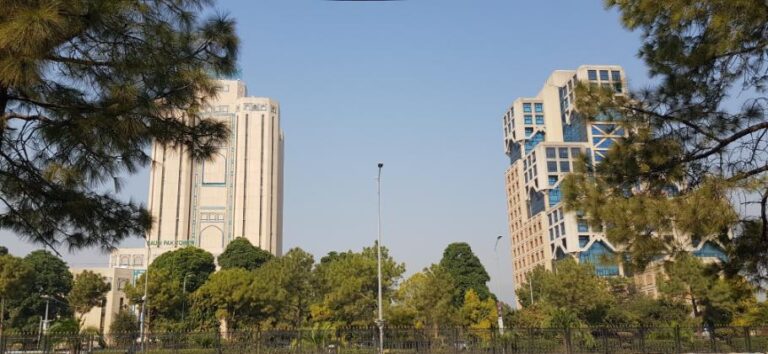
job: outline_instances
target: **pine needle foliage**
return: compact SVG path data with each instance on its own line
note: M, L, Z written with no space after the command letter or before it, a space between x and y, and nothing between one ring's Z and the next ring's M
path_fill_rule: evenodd
M606 0L607 7L619 10L625 28L642 32L643 43L637 55L645 61L656 83L651 87L624 95L616 95L604 89L580 86L576 104L579 114L588 119L603 117L623 124L629 136L616 144L605 159L594 166L585 161L579 172L565 179L564 189L566 207L583 212L595 227L603 227L610 240L628 251L627 259L641 267L663 254L672 255L682 250L689 240L698 245L703 241L711 241L730 251L729 259L738 264L726 267L736 273L742 268L757 282L768 280L768 151L767 85L768 81L768 5L761 1L745 0L671 0L662 2L642 0Z
M182 149L196 159L205 159L212 155L228 135L227 126L199 116L207 98L217 94L213 77L235 74L238 43L233 20L221 15L201 18L199 14L209 12L212 0L5 0L0 11L0 228L11 230L27 241L56 248L98 247L109 251L127 236L143 234L151 223L147 211L140 205L118 199L115 195L120 186L120 176L133 173L152 162L146 147L153 141Z

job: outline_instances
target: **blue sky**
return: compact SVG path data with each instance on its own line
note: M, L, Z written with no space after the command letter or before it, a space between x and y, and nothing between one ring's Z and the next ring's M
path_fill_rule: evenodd
M573 69L582 64L623 64L633 88L643 87L648 81L643 63L636 56L641 37L622 28L617 12L603 9L602 1L545 0L539 1L488 0L411 0L388 2L340 2L317 0L218 1L215 8L236 18L241 39L241 79L247 83L250 95L273 97L281 102L282 123L286 136L285 169L284 247L301 247L319 258L330 250L358 250L376 238L376 163L385 162L383 177L383 217L384 242L396 259L406 263L409 275L440 259L444 248L451 242L467 241L492 275L491 289L509 303L513 299L503 175L508 162L503 152L501 116L517 96L534 96L552 70ZM147 170L129 178L123 195L141 202L147 200ZM64 256L74 266L106 265L105 256L92 249ZM0 241L18 255L37 248L23 243L6 231L0 231ZM498 248L498 263L493 249L496 235L505 235ZM138 246L142 242L135 238L125 245Z

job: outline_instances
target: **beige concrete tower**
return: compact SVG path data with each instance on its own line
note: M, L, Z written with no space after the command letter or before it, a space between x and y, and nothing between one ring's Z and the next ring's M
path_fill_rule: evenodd
M204 115L227 124L232 132L227 142L209 161L193 161L183 149L155 144L152 151L154 163L150 176L149 207L154 223L147 237L152 248L152 258L168 250L189 245L197 246L216 255L221 253L228 243L236 237L245 237L254 245L277 255L282 253L283 134L280 125L279 105L275 100L259 97L248 97L245 84L238 80L219 80L220 90L218 96L210 101Z

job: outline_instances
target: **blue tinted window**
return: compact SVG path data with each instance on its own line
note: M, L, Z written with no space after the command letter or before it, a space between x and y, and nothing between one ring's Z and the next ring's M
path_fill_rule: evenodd
M541 103L536 103L534 104L535 108L535 112L539 113L543 112L543 104Z
M543 125L544 123L544 116L542 115L536 115L536 124L539 125Z
M603 80L607 80L609 79L609 75L607 70L600 70L600 79Z
M548 147L547 149L546 147L546 157L549 158L555 158L556 156L556 150L557 149Z
M585 247L589 242L589 236L579 236L579 246L581 247Z
M619 81L621 79L619 71L611 71L612 80L615 81Z
M531 134L533 133L533 128L525 128L525 131L526 137Z
M568 148L559 148L559 157L562 159L567 159L568 157Z
M558 177L556 176L548 176L548 182L550 186L554 186L557 182L558 181Z
M568 161L561 161L560 164L560 171L563 172L570 172L570 168L569 163Z
M587 232L589 231L587 222L584 220L579 220L578 223L578 231L581 232Z
M561 196L559 188L556 188L549 191L549 201L550 205L554 205L560 202L561 198Z
M532 116L530 115L525 115L524 118L524 124L532 124Z
M557 172L557 163L553 161L549 161L548 163L547 161L547 166L548 172Z
M531 111L531 104L529 103L524 103L523 106L523 111L526 113L530 113Z
M575 157L580 156L580 150L577 148L572 148L571 151L571 155Z
M597 80L597 74L596 70L588 70L588 79L591 80Z

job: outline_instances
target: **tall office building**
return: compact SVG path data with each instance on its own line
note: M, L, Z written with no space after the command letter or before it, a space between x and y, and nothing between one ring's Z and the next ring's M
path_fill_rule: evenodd
M627 90L626 74L619 65L584 65L575 70L553 71L536 97L516 99L503 117L505 151L510 160L505 179L515 287L519 287L533 268L539 265L551 269L554 260L569 256L594 265L599 276L616 276L625 275L620 264L610 262L606 256L617 251L601 231L590 226L580 213L563 210L560 186L564 176L572 171L577 160L586 158L592 163L599 163L613 144L626 135L624 128L614 122L598 117L587 119L574 112L575 88L579 82L613 89L615 95L623 95ZM662 270L658 261L642 273L632 275L639 291L656 296L656 278ZM692 254L707 261L724 260L725 255L721 248L709 241L685 246Z
M283 162L283 133L280 127L280 114L278 102L268 98L247 96L246 84L238 80L220 80L218 97L210 100L202 115L225 123L232 130L229 139L209 161L194 161L183 148L154 144L152 151L153 164L150 177L148 205L154 222L146 237L151 248L152 259L166 251L185 246L197 246L218 256L235 237L246 237L252 244L279 256L282 250ZM111 262L113 267L145 268L147 264L144 260L147 248L124 249L113 252Z
M613 88L618 95L626 91L626 81L623 69L619 66L606 66L582 66L575 70L559 70L552 73L536 97L516 99L503 117L505 151L511 161L506 173L505 180L508 203L508 218L516 287L525 281L526 274L539 264L551 269L553 260L562 258L568 255L576 257L580 261L595 262L598 275L619 275L623 272L618 265L596 262L604 254L613 252L614 248L601 232L594 229L577 213L564 210L561 200L560 184L564 176L572 171L577 160L586 157L598 163L615 140L624 136L623 128L609 121L585 120L574 112L575 86L581 82Z

